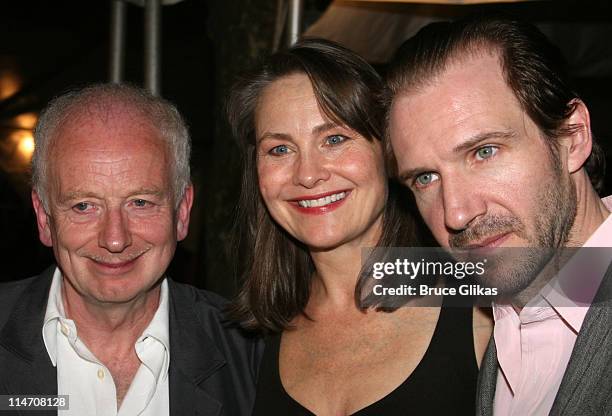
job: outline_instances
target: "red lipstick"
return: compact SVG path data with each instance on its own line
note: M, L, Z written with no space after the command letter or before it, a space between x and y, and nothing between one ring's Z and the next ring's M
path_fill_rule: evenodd
M293 207L298 211L305 214L314 215L320 215L325 214L334 210L341 206L346 200L351 192L350 190L339 190L337 191L327 192L314 195L306 195L297 197L290 200L289 201L292 207ZM299 201L310 200L314 200L341 193L345 193L345 197L341 199L322 206L310 207L304 207L299 205Z

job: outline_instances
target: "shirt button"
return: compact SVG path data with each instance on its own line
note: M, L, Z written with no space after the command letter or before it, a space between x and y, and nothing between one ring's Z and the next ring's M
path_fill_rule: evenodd
M97 377L101 380L103 380L105 376L105 373L103 369L98 369L97 373Z
M70 332L70 330L65 324L61 324L61 332L66 336L68 336Z

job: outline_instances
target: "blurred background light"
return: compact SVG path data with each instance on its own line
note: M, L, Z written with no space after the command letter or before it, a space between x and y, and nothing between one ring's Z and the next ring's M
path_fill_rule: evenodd
M29 164L34 150L34 141L33 137L31 133L25 133L22 137L18 138L18 142L17 147L18 153L22 160Z
M27 173L34 149L33 130L38 117L36 113L24 113L10 119L0 130L0 168L8 173Z
M19 115L14 118L14 122L13 124L17 127L24 129L28 129L33 130L37 121L38 117L37 113L25 113Z
M20 90L22 82L21 77L15 72L11 69L0 69L0 100L5 99L13 95Z

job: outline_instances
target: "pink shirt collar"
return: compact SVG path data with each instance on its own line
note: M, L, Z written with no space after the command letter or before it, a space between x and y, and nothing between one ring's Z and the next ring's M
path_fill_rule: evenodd
M579 332L589 307L600 285L606 271L612 260L611 254L612 240L612 215L609 215L583 245L592 249L577 252L574 256L563 268L556 279L545 286L542 290L541 295L565 322L577 333ZM612 212L612 196L601 199L608 210ZM603 250L595 250L599 246ZM580 279L575 278L580 275Z
M520 333L520 324L559 318L569 326L576 334L579 332L591 302L594 297L605 272L611 261L610 255L612 250L607 249L603 256L593 255L593 251L588 251L582 255L576 255L567 263L559 274L559 278L546 285L539 294L522 309L519 315L511 305L500 305L493 303L493 314L495 322L494 331L499 365L513 392L520 381L521 361L521 342L515 339ZM612 247L612 215L609 215L582 247ZM579 298L583 301L579 303L572 300L575 296L568 297L561 287L570 289L574 294L576 289L581 291ZM612 211L612 195L601 200L608 210ZM579 269L581 277L579 287L566 282L577 282L569 277L577 274ZM589 263L589 268L584 268L585 261ZM584 270L590 271L587 275Z

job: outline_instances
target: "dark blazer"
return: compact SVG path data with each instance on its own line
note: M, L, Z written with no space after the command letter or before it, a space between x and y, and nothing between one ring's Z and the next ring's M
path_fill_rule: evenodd
M223 320L222 309L226 302L220 296L169 280L170 365L169 370L169 388L170 416L195 415L210 416L225 415L229 416L250 415L254 400L257 371L263 350L262 341L247 336L237 328L226 325ZM57 394L57 373L49 358L42 337L42 326L52 277L55 267L51 267L40 275L20 281L0 285L0 394ZM37 412L28 411L21 414L28 416L38 415L55 415L57 411Z
M593 303L586 315L583 324L579 333L566 370L551 410L549 415L571 415L592 416L612 415L612 264L607 271ZM492 336L481 365L479 376L477 392L477 416L489 416L493 414L493 407L498 369L498 364L494 339Z

